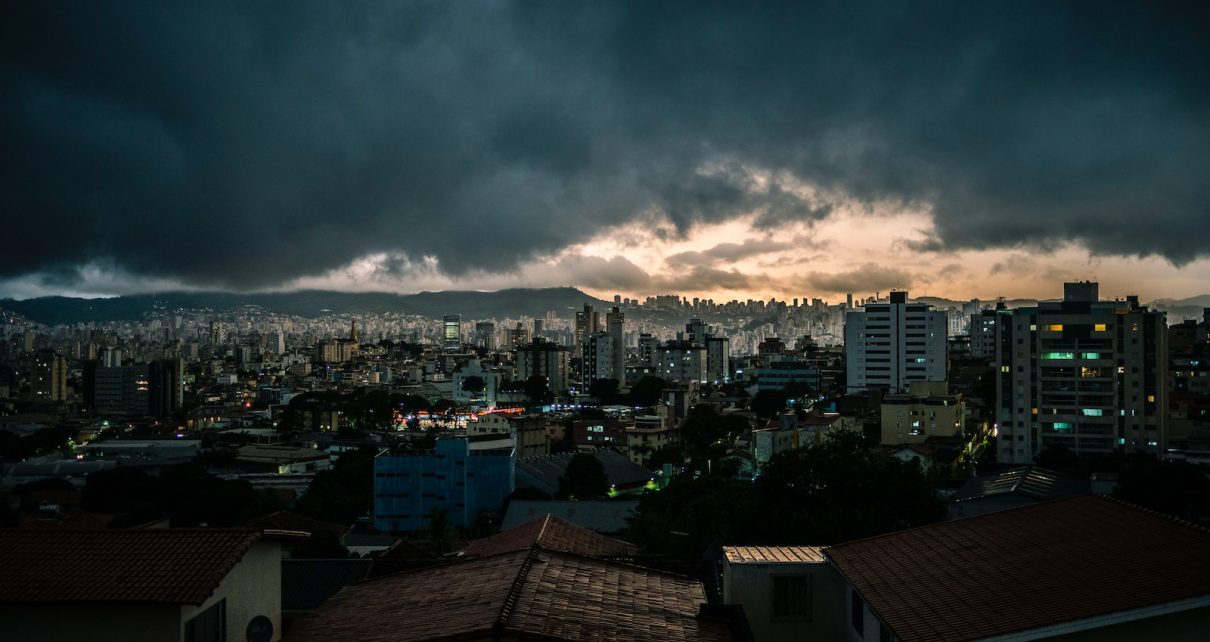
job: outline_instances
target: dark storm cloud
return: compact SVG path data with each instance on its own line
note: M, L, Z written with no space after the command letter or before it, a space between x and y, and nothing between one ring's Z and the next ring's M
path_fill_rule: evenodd
M670 266L709 266L719 262L731 263L755 256L792 249L804 242L806 239L796 239L792 241L781 241L773 239L748 239L741 243L724 242L702 251L689 251L673 254L665 258L665 262Z
M937 234L929 248L1030 247L1079 242L1102 254L1159 254L1179 263L1205 254L1210 222L1210 95L1205 3L1108 3L776 4L499 2L389 3L77 3L9 3L0 22L0 278L108 261L125 272L225 287L257 287L330 269L371 252L401 252L416 260L436 256L443 270L512 269L520 260L589 238L607 224L663 216L678 230L755 212L761 228L827 217L832 205L754 177L765 171L865 203L886 199L934 207ZM642 278L622 266L622 281Z

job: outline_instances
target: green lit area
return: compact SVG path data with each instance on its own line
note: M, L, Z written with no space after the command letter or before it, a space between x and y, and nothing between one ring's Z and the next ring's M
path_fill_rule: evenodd
M1100 352L1084 352L1080 354L1082 359L1098 359L1102 358Z
M1053 425L1054 430L1071 430L1073 426L1070 422L1055 422Z
M1041 355L1041 359L1048 360L1073 359L1075 354L1072 352L1046 352Z
M1103 416L1103 410L1098 408L1084 408L1081 412L1083 416Z

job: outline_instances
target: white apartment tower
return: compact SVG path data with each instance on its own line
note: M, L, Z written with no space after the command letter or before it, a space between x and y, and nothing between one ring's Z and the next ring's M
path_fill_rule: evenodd
M845 319L845 349L848 392L859 392L871 389L882 389L894 393L907 392L912 381L939 381L947 379L947 318L945 312L932 310L929 304L908 301L907 292L892 291L888 302L867 303L859 310L848 310Z

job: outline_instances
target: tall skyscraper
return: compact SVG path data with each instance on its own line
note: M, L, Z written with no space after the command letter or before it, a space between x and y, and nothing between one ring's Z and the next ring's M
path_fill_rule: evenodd
M608 332L612 343L612 378L616 379L621 387L626 385L625 371L627 350L625 345L624 328L625 314L616 306L606 315Z
M907 292L892 291L888 302L868 303L860 310L846 312L844 333L848 391L853 392L880 389L895 393L907 391L911 381L939 381L947 379L947 318L943 311L933 311L929 304L908 301Z
M587 340L590 335L601 330L599 313L595 312L591 304L585 304L583 310L576 312L575 325L575 336L576 346L582 346Z
M67 394L66 382L67 374L67 362L63 356L51 350L41 350L36 353L33 361L31 371L31 394L38 401L65 401Z
M1167 331L1165 314L1139 305L1137 296L1123 301L1100 301L1097 282L1065 283L1062 301L1041 301L1038 306L997 312L996 341L998 460L1007 463L1027 463L1051 445L1062 445L1079 455L1092 456L1118 451L1164 454L1167 440Z
M183 362L179 359L164 359L150 362L147 367L148 373L148 415L155 417L168 417L183 406Z
M442 344L444 352L460 352L462 349L461 324L461 315L447 315L443 317L443 329Z
M496 330L494 322L486 321L481 321L476 323L475 328L475 345L490 352L496 350L497 345L495 333Z
M525 381L534 376L541 376L547 379L549 390L559 393L567 389L568 383L569 354L566 348L540 338L536 338L529 344L516 349L516 367L518 380Z

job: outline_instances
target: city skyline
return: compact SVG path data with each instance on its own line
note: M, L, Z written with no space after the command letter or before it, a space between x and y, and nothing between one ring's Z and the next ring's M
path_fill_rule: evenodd
M1124 6L1029 4L930 5L903 12L880 5L738 7L698 3L364 5L350 11L320 3L292 6L287 22L271 7L79 7L69 13L39 4L14 10L3 28L1 201L9 228L0 241L0 297L97 296L182 290L267 291L310 289L399 292L575 285L596 296L676 293L715 299L817 296L830 300L898 288L951 299L1057 296L1049 284L1076 279L1099 280L1110 294L1180 299L1209 292L1210 268L1205 239L1210 199L1200 172L1210 154L1207 93L1198 65L1208 46L1193 25L1204 24L1204 5Z

